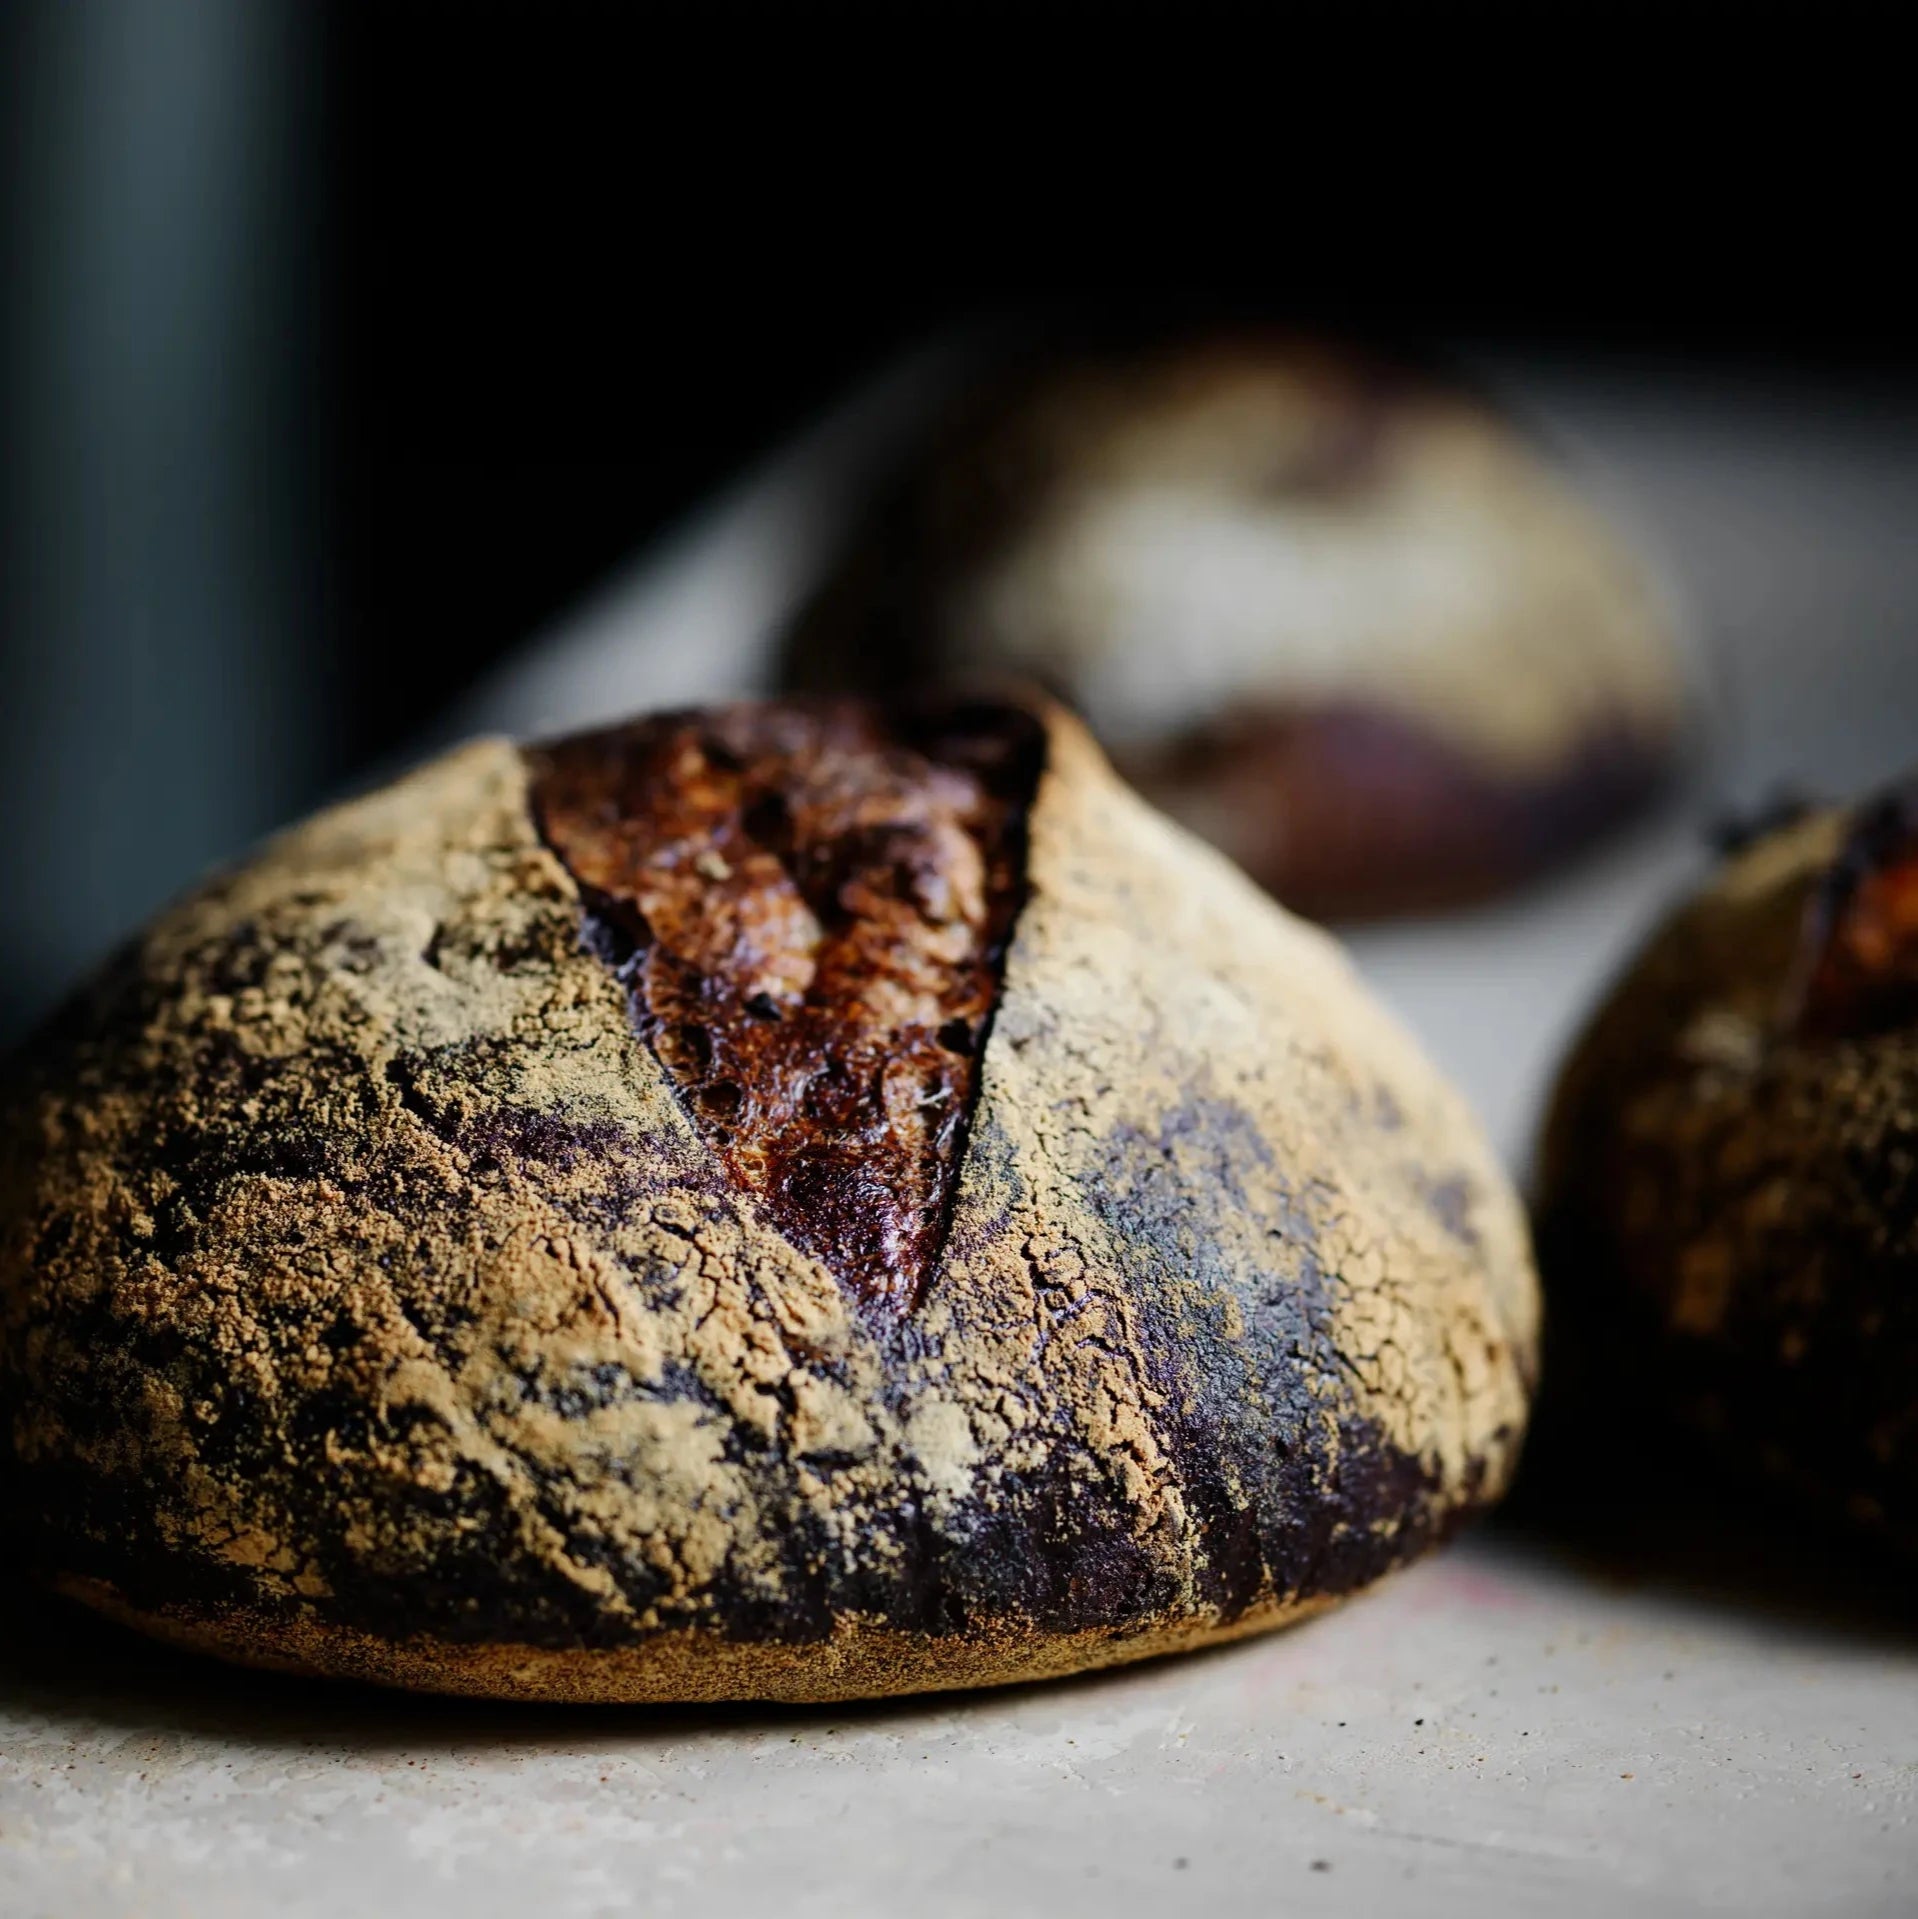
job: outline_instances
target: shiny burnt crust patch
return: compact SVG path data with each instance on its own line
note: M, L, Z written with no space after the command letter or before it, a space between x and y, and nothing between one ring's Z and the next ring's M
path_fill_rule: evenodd
M583 891L589 940L628 990L631 1014L703 1138L789 1241L818 1258L864 1307L908 1311L944 1236L986 1039L1024 886L1026 820L1045 752L1040 722L1019 708L982 702L893 711L843 700L749 705L663 715L531 749L532 803L539 830Z
M1810 899L1788 1021L1793 1032L1811 1039L1864 1038L1918 1022L1918 779L1913 777L1860 810L1838 856Z

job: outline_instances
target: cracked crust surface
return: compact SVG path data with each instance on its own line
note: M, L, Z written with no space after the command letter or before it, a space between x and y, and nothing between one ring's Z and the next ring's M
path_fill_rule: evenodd
M1250 335L1165 341L1049 359L964 398L896 480L793 636L788 659L794 685L829 689L1024 677L1056 690L1084 714L1127 778L1301 912L1351 918L1427 909L1488 896L1551 866L1639 807L1672 775L1687 699L1674 626L1640 567L1549 460L1487 405L1458 388L1358 355L1288 338Z
M536 829L521 751L485 741L294 831L165 916L39 1039L0 1125L0 1453L28 1564L127 1618L234 1657L433 1688L566 1698L844 1697L1041 1676L1279 1624L1367 1583L1427 1546L1506 1483L1525 1417L1538 1311L1522 1217L1468 1113L1317 933L1290 920L1117 782L1079 728L1054 713L1029 823L1026 883L943 1241L910 1312L875 1316L775 1225L699 1134L604 959L581 943L588 901Z
M1918 908L1918 780L1856 812L1816 811L1746 846L1654 936L1587 1029L1564 1068L1548 1122L1542 1164L1542 1245L1554 1302L1554 1343L1593 1399L1613 1400L1621 1376L1638 1382L1737 1462L1769 1473L1896 1542L1918 1551Z

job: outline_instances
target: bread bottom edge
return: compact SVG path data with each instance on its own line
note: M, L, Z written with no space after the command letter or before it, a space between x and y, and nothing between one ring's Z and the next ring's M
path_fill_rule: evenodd
M128 1627L167 1643L243 1666L310 1677L354 1681L408 1691L544 1703L601 1704L754 1702L827 1703L1040 1681L1228 1642L1295 1623L1337 1604L1345 1594L1271 1600L1229 1621L1201 1615L1141 1629L1111 1628L1054 1634L1024 1623L951 1639L910 1633L858 1618L845 1621L826 1639L809 1643L741 1642L692 1629L660 1633L630 1647L557 1649L508 1644L467 1644L422 1636L395 1640L316 1619L236 1609L212 1614L143 1610L102 1580L63 1574L51 1582L58 1591Z

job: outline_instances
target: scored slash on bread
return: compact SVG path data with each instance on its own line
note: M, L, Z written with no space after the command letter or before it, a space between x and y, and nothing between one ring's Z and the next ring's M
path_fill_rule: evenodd
M1023 876L1023 830L1044 747L1037 723L1013 707L946 708L883 726L869 708L842 702L816 706L744 707L642 721L534 750L532 805L542 833L589 900L590 936L627 984L635 1019L699 1128L781 1231L865 1302L909 1307L942 1233Z

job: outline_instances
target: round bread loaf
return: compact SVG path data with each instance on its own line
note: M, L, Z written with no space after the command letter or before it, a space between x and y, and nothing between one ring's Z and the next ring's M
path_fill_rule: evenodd
M1728 1458L1765 1469L1908 1547L1918 1547L1918 779L1859 809L1810 813L1756 837L1656 934L1592 1022L1564 1069L1547 1128L1542 1164L1543 1248L1566 1375L1583 1374L1586 1399L1637 1415L1636 1401L1662 1401L1712 1438Z
M1678 757L1686 697L1681 659L1667 613L1608 529L1519 431L1462 389L1354 354L1283 337L1243 334L1062 354L965 395L894 479L790 638L789 683L814 692L1025 678L1053 689L1084 714L1124 775L1299 912L1346 920L1452 906L1493 895L1554 866L1638 808L1668 779Z
M1538 1311L1522 1215L1463 1105L1354 981L1341 955L1123 788L1071 720L1001 704L911 710L796 703L667 715L532 750L487 740L296 829L159 920L32 1045L0 1125L0 1367L10 1525L29 1566L140 1627L244 1661L432 1689L577 1700L851 1697L1051 1675L1255 1631L1320 1608L1422 1551L1505 1486L1525 1418Z

